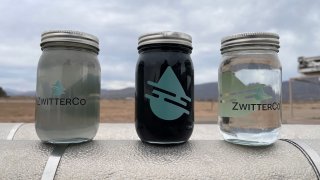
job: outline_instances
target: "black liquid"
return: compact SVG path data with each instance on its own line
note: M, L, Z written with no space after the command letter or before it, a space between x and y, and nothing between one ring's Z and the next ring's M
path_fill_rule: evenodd
M192 62L190 56L191 48L185 46L173 44L158 44L154 45L147 45L139 48L140 57L136 69L136 84L135 119L136 130L141 140L145 142L162 144L179 143L187 141L190 137L193 131L194 119L194 75ZM186 102L186 106L179 105L189 112L189 114L183 113L181 116L174 120L165 120L160 118L152 112L150 105L150 100L144 96L147 94L151 96L154 89L158 90L170 96L176 96L171 93L149 85L147 81L158 82L168 67L169 65L178 79L187 97L191 98L191 102L184 99L181 100ZM169 101L172 104L179 106L177 103Z

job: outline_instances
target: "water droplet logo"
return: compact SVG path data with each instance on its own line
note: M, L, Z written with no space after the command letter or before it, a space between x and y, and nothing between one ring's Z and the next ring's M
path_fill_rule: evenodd
M179 81L174 72L169 65L162 75L160 79L157 83L151 81L147 81L147 84L153 87L152 95L146 94L145 95L146 98L149 99L150 107L153 113L159 118L165 120L174 120L180 117L184 114L189 115L189 111L185 109L188 102L191 102L191 98L187 96Z
M58 96L62 96L60 95L64 94L64 90L65 90L61 82L60 81L56 81L56 82L52 87L52 95L56 97Z

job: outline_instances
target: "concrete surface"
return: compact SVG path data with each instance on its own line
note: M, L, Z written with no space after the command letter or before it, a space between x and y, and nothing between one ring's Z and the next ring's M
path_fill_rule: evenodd
M98 130L95 140L139 140L135 130L134 124L126 123L101 123ZM280 138L293 139L320 139L320 125L289 125L287 124L282 126ZM222 136L220 135L218 125L214 124L195 124L194 131L190 139L193 140L222 140ZM26 123L21 126L17 131L14 137L14 140L38 140L38 138L35 131L35 127L33 123ZM0 140L6 139L8 134L10 130L16 123L0 123Z
M61 160L56 174L55 179L247 179L317 179L316 175L308 161L300 151L289 143L280 140L271 146L257 148L234 145L220 140L194 140L178 146L157 146L145 144L139 141L131 140L109 140L107 141L94 141L87 143L76 145L72 145L67 148ZM52 150L52 146L43 144L38 141L10 141L2 140L0 143L0 179L40 179L50 151Z
M196 124L190 141L181 145L159 146L142 143L136 134L134 124L101 124L94 141L76 145L69 145L63 154L54 179L247 179L320 179L319 170L312 163L307 155L303 151L292 144L279 140L273 145L265 147L248 147L235 145L222 141L222 137L219 133L218 126L214 124ZM6 140L10 130L17 124L13 123L0 123L0 179L40 179L54 145L40 143L35 132L34 124L23 124L17 131L13 140ZM296 139L308 145L319 157L320 151L320 125L283 125L281 138ZM320 158L316 158L312 160L319 165Z

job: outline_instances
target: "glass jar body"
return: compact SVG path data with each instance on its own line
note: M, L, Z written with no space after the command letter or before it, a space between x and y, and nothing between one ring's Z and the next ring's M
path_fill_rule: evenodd
M219 68L219 80L218 84L219 90L219 113L218 123L222 134L225 140L237 144L259 146L273 144L278 138L279 132L281 125L281 96L282 74L281 66L276 52L268 50L250 50L246 51L239 51L224 53L222 58L222 62Z
M169 144L182 143L188 140L192 134L194 121L194 104L193 100L194 92L194 74L192 61L190 55L191 49L183 46L175 45L149 45L139 49L140 56L136 68L136 87L135 124L137 133L141 140L148 143L165 144Z
M44 49L38 64L37 76L36 99L36 110L35 114L36 124L36 131L40 139L45 142L54 143L78 143L91 140L95 135L99 126L100 100L100 84L101 80L100 76L101 70L97 57L97 53L78 48L56 47L49 47Z

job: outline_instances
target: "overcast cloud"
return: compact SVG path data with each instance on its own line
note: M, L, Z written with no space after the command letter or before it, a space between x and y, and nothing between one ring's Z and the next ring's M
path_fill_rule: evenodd
M283 79L286 80L291 77L299 75L297 71L297 56L315 56L320 55L320 0L314 0L304 1L290 0L223 0L219 1L191 0L176 1L168 0L155 1L147 0L100 0L81 1L77 0L53 1L34 1L2 0L0 4L0 87L26 91L35 89L37 63L41 54L40 43L40 36L43 31L55 29L66 29L82 31L96 35L100 41L100 50L99 58L102 69L102 88L117 89L134 86L135 65L138 57L137 48L137 40L139 35L150 32L168 30L186 32L192 36L194 49L192 55L195 71L195 84L217 81L217 71L220 60L220 40L224 36L236 33L252 31L266 31L275 32L280 35L280 51L279 55L283 68Z

